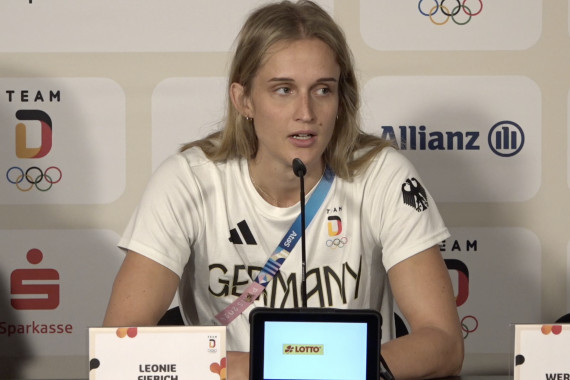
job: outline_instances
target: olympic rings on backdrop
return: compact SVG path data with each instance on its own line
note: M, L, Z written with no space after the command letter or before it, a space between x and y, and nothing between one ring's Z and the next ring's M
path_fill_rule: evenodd
M348 240L348 238L346 237L341 237L343 238L339 238L331 239L327 240L326 243L327 247L332 248L330 249L342 248L347 244Z
M418 9L421 14L425 16L429 16L435 14L439 10L439 6L440 6L437 0L433 0L435 3L436 4L434 8L431 9L429 13L425 13L422 9L421 5L424 0L420 0L418 4ZM435 9L436 10L432 12L433 9Z
M470 22L472 17L480 14L483 9L483 0L478 0L479 4L479 9L474 13L471 8L466 5L467 0L459 1L461 0L454 0L458 4L453 7L451 13L449 10L444 4L447 0L432 0L436 4L426 13L422 8L422 2L425 0L419 0L418 7L420 14L429 18L432 23L439 26L446 24L449 20L451 18L455 24L462 26ZM436 20L433 16L437 14L440 9L445 18L440 21ZM459 17L457 17L461 10L469 17L464 21L460 21Z
M448 16L443 20L445 21L440 22L436 22L432 16L435 13L432 13L432 12L434 8L433 7L430 11L430 13L429 17L431 22L436 25L440 26L445 24L449 21L450 17ZM446 7L440 6L442 8L442 12L444 12L443 9L447 9Z
M467 20L465 22L461 22L457 21L453 16L452 19L457 25L465 25L470 21L472 17L471 15L471 11L467 6L463 5L463 9L465 10L466 9L469 11Z
M468 9L469 11L470 12L465 12L466 13L470 16L476 16L480 14L482 12L483 8L483 4L482 0L478 0L479 2L479 9L477 12L473 13L468 8L465 7L465 4L467 0L464 0L462 6L465 9L463 10Z
M450 14L446 7L444 7L444 4L446 0L442 0L440 6L441 9L443 14L449 17L452 17L457 15L461 9L461 5L460 0L456 0L457 4L458 5L454 8L453 9L453 10Z
M478 328L479 323L477 319L477 318L471 315L465 315L461 320L461 327L464 333L465 333L464 338L465 339L471 333L475 332ZM469 327L466 322L467 319L471 320L469 321L474 321L474 325L473 327Z
M10 183L15 184L19 190L25 192L30 191L34 186L38 190L44 192L50 190L53 185L60 182L62 178L62 172L58 167L54 166L49 167L44 171L40 168L36 166L32 166L25 171L21 168L13 165L6 173L6 178ZM43 181L48 185L41 185Z

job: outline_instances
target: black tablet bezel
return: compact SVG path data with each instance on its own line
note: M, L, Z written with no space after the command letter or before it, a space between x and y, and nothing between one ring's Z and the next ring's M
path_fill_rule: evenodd
M379 379L381 367L380 362L380 349L382 318L378 311L366 309L345 309L315 308L288 309L254 308L250 314L250 380L263 380L264 346L263 340L266 321L302 322L334 322L357 323L367 323L367 337L366 380L375 380Z

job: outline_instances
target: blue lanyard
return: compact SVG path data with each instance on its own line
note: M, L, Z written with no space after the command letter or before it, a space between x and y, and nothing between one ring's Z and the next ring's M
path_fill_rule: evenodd
M302 237L301 215L299 215L293 223L279 245L271 255L262 269L254 281L250 283L242 294L222 311L217 314L212 321L213 324L217 324L228 325L258 298L265 288L274 277L285 260L298 242ZM331 187L335 176L333 171L327 167L324 172L323 177L315 189L305 207L306 224L308 226L323 203Z
M295 220L289 229L254 281L265 287L273 278L296 245L302 238L301 214ZM324 201L332 185L335 175L331 168L327 167L320 182L318 184L308 201L305 208L306 214L306 227L308 227Z

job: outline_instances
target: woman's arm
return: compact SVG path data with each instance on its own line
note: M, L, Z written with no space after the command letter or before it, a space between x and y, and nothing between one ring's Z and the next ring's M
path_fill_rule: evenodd
M116 277L103 325L108 326L154 326L167 310L178 287L179 277L172 271L154 261L134 252L129 251ZM249 353L239 352L228 352L228 380L249 380Z
M410 334L386 343L382 347L382 355L397 380L442 377L459 374L462 365L464 354L463 339L450 277L437 245L397 264L389 270L388 275L395 300L411 328Z
M129 250L115 279L111 296L103 324L105 326L151 326L156 325L170 305L178 287L179 277L171 270L146 257Z

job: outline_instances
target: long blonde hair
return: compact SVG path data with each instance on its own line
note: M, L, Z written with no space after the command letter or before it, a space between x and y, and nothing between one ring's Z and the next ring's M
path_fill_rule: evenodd
M376 136L367 134L361 130L359 120L359 110L360 102L358 85L354 70L353 58L342 31L329 14L312 1L301 0L296 3L284 1L263 6L251 13L238 35L236 50L231 64L228 81L228 91L232 83L239 83L244 87L245 95L249 95L253 80L269 48L277 42L316 38L327 44L332 50L340 67L339 88L339 112L331 140L324 153L325 163L330 166L339 177L349 179L365 168L372 158L382 149L391 143ZM237 157L254 158L257 152L258 143L252 120L246 120L236 109L228 96L227 113L223 129L206 137L183 146L182 150L195 146L200 147L212 161L223 161ZM365 153L356 158L354 152L366 147Z

